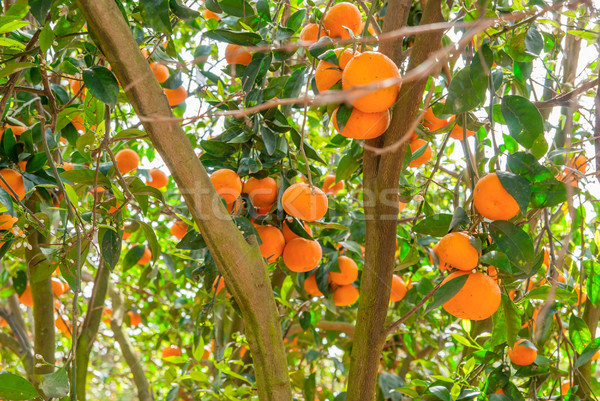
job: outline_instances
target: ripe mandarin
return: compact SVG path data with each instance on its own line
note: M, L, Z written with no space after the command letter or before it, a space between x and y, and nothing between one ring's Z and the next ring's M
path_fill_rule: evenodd
M468 274L468 277L463 287L452 298L442 305L443 309L453 316L463 319L476 320L483 320L488 318L494 314L500 306L501 298L500 288L496 282L489 276L478 272L472 273L457 271L450 274L444 281L445 283L459 276Z
M278 228L270 225L256 227L257 232L261 240L262 244L259 246L262 256L267 259L268 264L276 261L283 252L285 245L285 240L283 234Z
M266 177L262 179L258 179L251 176L243 185L243 192L248 195L253 205L260 208L270 206L277 200L278 187L276 180L270 177Z
M359 9L354 4L346 2L342 2L335 5L328 10L323 19L323 25L328 30L331 37L336 38L340 37L344 39L350 38L350 34L346 28L348 28L352 31L354 35L359 35L362 23L362 17Z
M513 347L509 348L507 354L511 361L516 365L523 366L527 366L532 364L535 360L537 356L537 350L526 345L520 345L527 340L521 339L516 341Z
M358 300L359 294L359 290L352 285L345 285L337 288L333 295L333 300L335 305L340 307L349 306L353 304Z
M411 141L409 147L410 145L411 153L413 154L423 147L426 146L424 153L415 159L411 160L409 167L418 167L425 164L431 160L432 154L432 149L430 145L425 140L421 139L416 139Z
M365 113L379 113L387 110L395 103L398 95L401 84L401 78L399 70L392 60L386 56L378 52L368 51L354 57L350 61L346 66L342 75L342 86L345 91L353 88L357 88L357 93L351 93L352 99L351 104L356 108ZM377 85L375 88L363 89L357 87ZM357 97L356 96L364 93L364 95ZM388 81L385 84L381 81Z
M139 155L134 151L130 149L124 149L115 154L115 159L117 163L117 168L121 174L125 174L132 171L137 169L139 165L140 161Z
M322 187L323 192L327 194L335 195L340 191L344 189L344 183L343 181L335 182L337 176L333 175L327 175L324 179Z
M218 195L225 199L226 203L229 205L234 203L239 197L241 195L243 184L237 173L229 169L220 169L215 171L211 174L210 179Z
M316 278L316 274L313 273L313 274L306 278L304 282L304 288L307 293L308 294L314 296L323 296L323 294L319 289L317 285Z
M25 197L25 190L23 178L21 174L14 170L5 168L6 169L0 169L0 176L5 180L8 185L8 188L4 182L5 181L0 180L0 187L7 191L12 197L13 195L10 189L12 189L19 199L19 200L23 200Z
M168 177L162 170L158 169L152 169L149 171L150 179L146 184L155 188L160 189L161 189L167 186L169 179Z
M365 113L354 107L342 130L340 130L337 118L338 107L332 114L332 120L335 130L341 135L350 138L363 140L376 138L382 135L388 128L390 124L391 118L389 110L385 110L381 112L371 113Z
M339 256L338 261L340 272L329 272L329 278L332 283L339 285L348 285L353 283L358 277L358 268L356 262L350 258L345 256Z
M228 44L225 50L225 58L228 64L248 65L252 61L252 56L250 52L244 47L239 45L232 44Z
M283 260L288 269L294 272L304 272L309 271L317 267L322 258L322 250L320 244L315 240L309 240L302 238L295 238L288 242L285 246L283 253Z
M400 277L394 274L392 280L390 299L390 302L396 302L402 300L405 296L408 290L404 280Z
M516 216L520 210L519 206L515 199L508 192L503 186L496 173L490 173L480 179L475 186L473 194L473 202L477 210L482 216L491 220L508 220Z
M312 188L307 184L301 182L292 185L285 190L281 199L282 206L287 213L292 216L309 222L321 219L327 213L328 203L327 197L323 191L316 187Z
M466 233L460 232L453 232L444 236L434 248L436 254L438 259L440 269L442 270L450 268L454 268L465 271L471 271L477 267L479 258L479 251L470 243L470 238Z

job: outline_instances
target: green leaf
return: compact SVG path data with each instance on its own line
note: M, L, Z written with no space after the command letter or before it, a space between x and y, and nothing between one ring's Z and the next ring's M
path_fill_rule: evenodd
M220 157L225 157L229 156L233 154L237 151L237 146L215 140L202 140L200 143L201 148L208 154Z
M13 204L12 197L4 188L0 188L0 204L1 204L7 209L7 213L11 215L14 215L14 209Z
M470 67L468 66L455 74L448 89L448 96L443 111L444 114L457 114L469 111L480 105L485 99L485 88L477 90L473 85L471 78L471 74Z
M262 37L256 33L250 32L238 32L230 30L222 29L216 29L205 32L204 34L207 38L212 39L223 42L236 44L243 46L253 46L257 44L262 41Z
M494 221L489 226L489 232L500 251L507 255L512 264L516 269L525 273L529 274L533 268L533 263L535 255L534 251L533 242L530 236L519 227L507 221Z
M301 237L306 239L313 240L313 237L305 230L303 225L298 219L294 218L290 219L288 217L285 224L287 224L288 228L295 234Z
M43 25L46 17L48 13L53 2L53 0L30 0L28 1L30 8L30 12L39 23Z
M501 108L502 114L508 126L510 135L520 144L526 148L531 149L539 135L543 134L544 125L542 116L536 106L527 99L521 96L511 95L505 95L502 101Z
M152 261L156 261L160 255L161 250L156 235L155 230L148 224L140 220L137 220L143 229L145 234L146 239L150 248L152 255Z
M182 0L170 0L170 7L174 14L178 17L184 20L191 20L196 18L200 16L199 12L186 7Z
M102 256L104 260L107 264L111 271L117 266L121 253L122 243L121 236L120 238L119 233L112 229L101 227L98 236L101 240L100 245L100 249Z
M169 15L169 0L141 0L140 5L142 9L144 17L148 23L154 30L167 34L171 34L171 25Z
M0 79L2 79L16 72L29 68L37 66L33 63L27 62L19 62L17 63L10 63L4 66L3 67L0 71Z
M117 80L113 73L107 67L97 65L84 70L82 74L84 83L92 95L101 101L112 106L116 105L118 99L119 89L119 85Z
M594 355L600 350L600 336L589 343L578 358L573 368L576 369L582 366L591 360Z
M132 129L126 129L118 132L113 138L114 139L128 138L131 137L144 136L147 134L143 131L138 129L130 128Z
M335 115L336 122L340 132L344 130L346 124L352 113L353 109L352 107L349 107L344 104L341 104L337 111Z
M309 53L315 58L319 58L323 54L335 48L335 45L330 37L324 36L319 39L316 43L312 44L309 48Z
M354 172L359 168L361 164L359 160L351 155L347 154L342 157L339 162L336 171L336 182L347 180L351 177Z
M524 41L524 45L528 52L538 55L540 54L544 47L544 40L542 36L536 28L532 26L527 32Z
M593 305L597 307L600 302L600 275L591 275L587 277L587 294L588 298Z
M29 400L40 396L33 385L25 379L21 377L5 371L0 372L0 396L4 399L17 401L24 400Z
M472 63L470 67L472 86L479 94L484 93L488 87L489 77L494 60L493 53L487 44L484 44L478 52L474 55Z
M437 237L441 237L447 234L449 230L450 225L453 219L453 215L447 214L435 214L430 216L429 216L419 222L413 227L413 231L425 235L429 235Z
M270 22L271 20L270 9L268 0L258 0L257 3L257 11L259 16L265 21Z
M313 147L309 145L305 139L303 147L306 154L308 158L319 162L323 164L327 164L321 157ZM299 149L301 141L301 135L294 129L290 129L290 137L295 146Z
M457 207L454 212L454 216L453 214L452 220L448 228L448 232L452 232L455 228L459 228L461 226L468 225L470 224L470 220L465 210L461 207Z
M61 177L70 182L90 185L94 185L96 173L92 168L91 170L85 169L73 169L75 170L66 171L61 173ZM109 187L111 184L109 180L105 175L100 172L98 172L97 184L100 185Z
M587 325L584 320L578 317L573 314L572 313L569 322L569 337L576 351L581 354L584 350L591 342L591 334L589 329Z
M509 172L497 171L496 173L503 187L515 200L518 204L523 214L526 213L531 194L531 189L528 180L518 175Z
M254 10L249 2L245 0L219 0L219 5L223 12L230 15L238 17L243 18L254 15Z
M8 38L0 37L0 47L3 47L13 49L20 51L21 51L25 49L25 45L22 44L22 43L12 39ZM41 41L41 34L40 36L40 43Z
M9 18L7 17L0 17L0 34L8 33L29 25L29 21L25 21L15 20L13 16Z
M139 245L130 249L126 255L123 261L123 270L124 272L128 270L135 265L136 265L143 255L145 250L145 246Z
M218 1L216 0L205 0L205 5L207 9L215 13L222 13L223 11L220 7Z
M512 275L512 270L510 265L510 261L504 253L496 251L490 251L483 255L479 259L480 263L491 265Z
M44 379L41 385L41 389L45 396L52 398L58 398L65 397L69 395L69 381L67 373L64 368L61 368L56 371L52 373L41 375Z
M442 305L456 295L463 287L469 277L469 274L463 274L457 276L445 283L434 293L433 301L428 305L426 313Z
M44 53L49 49L51 48L54 40L54 34L50 25L46 25L41 31L39 36L39 40L40 48Z
M279 137L275 132L265 125L261 125L260 129L262 138L264 143L268 154L272 156L276 150Z
M506 294L502 294L501 299L502 308L504 315L504 319L506 327L507 344L514 344L516 341L518 333L521 327L521 320L516 307L513 302Z
M306 9L300 9L292 14L288 20L286 26L286 27L295 32L296 31L302 26L302 22L304 21L306 13Z

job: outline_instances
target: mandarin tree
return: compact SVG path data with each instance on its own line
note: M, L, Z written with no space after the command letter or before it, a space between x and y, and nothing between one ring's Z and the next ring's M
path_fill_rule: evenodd
M597 2L389 0L355 1L187 0L5 0L0 3L0 387L1 400L171 400L350 401L424 399L457 400L596 399L600 393L597 331L600 314L600 237L598 233L600 140Z

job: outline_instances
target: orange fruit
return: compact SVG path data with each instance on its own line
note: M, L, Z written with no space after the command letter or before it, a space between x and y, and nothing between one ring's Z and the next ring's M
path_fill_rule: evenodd
M335 5L329 9L323 18L323 25L329 32L330 37L335 38L341 37L341 38L346 39L350 38L350 34L346 28L350 28L354 35L359 35L362 22L362 17L359 9L354 4L346 2L342 2Z
M77 116L72 119L71 124L78 130L82 131L86 131L86 129L84 125L84 121L82 117L81 116ZM97 127L96 125L92 125L90 128L93 130ZM61 141L65 139L63 138L61 138Z
M188 96L187 90L186 90L183 85L175 89L164 88L164 92L167 98L168 102L171 107L175 107L185 102Z
M358 278L358 268L356 262L350 258L345 256L339 256L338 261L340 272L329 272L329 280L335 284L343 286L351 284Z
M173 224L170 229L171 234L180 240L186 235L188 228L188 224L181 220L179 220L174 223Z
M83 81L81 80L73 79L69 79L69 85L73 95L76 95L81 89L84 85ZM85 96L85 89L80 93L79 97L83 99Z
M0 214L0 230L10 230L18 220L19 219L8 214Z
M171 346L165 347L162 351L162 358L165 359L169 357L180 356L182 356L182 352L180 348L174 345L169 345Z
M67 284L56 278L52 278L51 280L54 296L58 297L62 296L65 292L69 290L70 287Z
M537 350L528 347L524 345L519 345L527 340L521 339L516 341L513 347L509 348L507 354L511 361L516 365L523 366L527 366L532 364L535 360L537 356Z
M251 62L252 58L252 54L244 47L239 45L232 44L228 44L225 50L225 59L229 65L235 64L248 66L247 65Z
M162 171L159 169L154 168L149 171L150 179L146 184L149 186L156 187L154 188L160 189L166 187L168 183L169 179L167 175Z
M19 136L27 130L29 128L23 126L6 124L4 127L0 127L0 139L1 139L5 130L10 129L12 130L13 134L15 137Z
M464 132L463 127L462 127L457 124L453 127L453 128L450 134L450 137L457 140L462 140L464 136ZM466 129L466 137L470 137L475 135L476 132L468 129Z
M566 395L569 390L572 386L570 382L568 380L561 383L560 391L561 395Z
M473 194L473 202L477 210L482 216L491 220L508 220L516 216L520 210L519 206L515 199L506 191L496 173L490 173L480 179L475 186Z
M110 325L110 323L113 311L109 308L105 308L102 313L103 321L105 324Z
M387 110L395 103L398 95L401 84L401 77L398 69L394 62L386 56L377 52L369 51L358 55L352 58L345 68L342 75L342 86L345 91L353 88L357 88L356 93L352 91L350 103L356 108L365 113L379 113ZM384 87L378 88L361 89L357 87L376 85L382 81L387 81L390 80L395 81L392 83L386 83ZM354 95L364 93L364 95L359 97Z
M10 189L12 189L19 199L19 200L23 200L25 197L25 189L22 175L15 170L4 168L6 169L0 169L0 176L2 176L8 185L8 188L4 182L5 181L0 180L0 187L7 191L12 197L13 195Z
M402 300L405 296L408 290L406 285L402 278L394 274L392 280L390 299L390 302L396 302Z
M33 307L33 303L31 290L29 284L27 284L26 288L23 293L19 296L19 301L23 304L29 307Z
M314 77L315 79L316 86L319 92L324 92L330 89L336 84L342 80L343 71L352 58L356 55L360 54L359 51L355 52L351 49L338 48L333 50L338 60L338 65L325 60L320 60L316 68Z
M277 198L278 187L276 180L270 177L266 177L262 179L258 179L251 176L243 185L243 192L248 194L253 206L261 208L273 205Z
M268 214L274 205L275 204L273 204L263 207L256 208L256 212L258 216L263 216Z
M161 83L165 82L169 77L169 69L164 65L156 62L152 62L151 64L150 62L150 67L152 70L158 82Z
M126 240L130 238L131 237L133 233L125 231L123 231L122 238L124 240Z
M61 316L58 316L55 321L55 325L57 329L63 333L67 338L71 338L72 336L72 328L70 323L65 321Z
M492 278L499 284L501 283L501 281L498 276L498 269L494 267L496 266L490 265L487 269L487 274Z
M283 234L278 228L270 225L256 227L257 232L261 240L262 244L259 246L262 256L267 259L268 264L276 261L283 252L285 245L285 240Z
M74 166L73 164L68 162L64 162L63 164L58 167L60 167L64 169L65 171L69 171L73 170Z
M496 390L495 393L496 394L500 394L504 395L505 394L503 390L500 388Z
M493 315L500 306L501 298L501 293L498 284L489 276L478 272L472 273L457 271L450 274L444 281L444 283L458 276L468 274L468 277L463 287L452 298L442 305L443 309L450 314L458 318L473 320L483 320L488 318Z
M236 199L241 195L243 184L237 173L229 169L220 169L215 171L211 174L210 179L216 191L220 197L224 198L227 204L233 204Z
M323 191L316 187L312 188L307 184L301 182L292 185L286 189L282 196L281 201L283 208L289 215L309 222L321 219L327 213L328 203L327 197Z
M435 115L431 107L426 110L424 117L423 125L431 131L436 131L448 125L453 119L452 117L448 119L442 119L436 116ZM462 134L461 134L458 139L462 139Z
M452 268L465 271L471 271L477 267L479 258L479 251L470 243L470 238L466 233L460 232L453 232L444 236L434 248L434 250L438 258L439 266L441 270Z
M591 360L593 361L597 361L596 360L600 359L600 350L599 350L592 356Z
M399 213L401 213L405 208L407 204L400 201L399 200L398 205Z
M309 271L317 267L322 258L322 250L320 244L315 240L309 240L302 238L295 238L288 242L285 246L283 253L283 261L289 270L296 272L304 272Z
M152 259L152 254L149 248L146 247L142 256L138 261L138 264L141 265L145 265L149 263Z
M0 327L4 327L8 326L8 322L5 320L1 318L0 319Z
M323 26L319 36L319 25L312 23L310 23L303 27L300 33L300 39L303 43L303 46L307 48L311 45L318 41L318 38L327 36L329 34Z
M345 285L337 288L333 295L333 300L335 305L340 307L349 306L353 304L358 300L359 294L359 290L352 285Z
M132 327L136 327L142 322L141 317L142 316L138 313L134 313L133 311L128 311L127 314L129 316L130 322L130 326Z
M287 220L282 224L282 232L286 243L291 241L293 239L298 238L302 238L296 234L289 228ZM310 235L312 236L312 231L309 225L305 222L303 222L303 227L306 232Z
M543 259L543 264L547 267L551 266L550 265L550 258L549 249L545 247L543 249L544 254Z
M427 146L423 154L410 162L409 167L418 167L425 164L431 160L432 154L432 149L430 145L425 140L421 139L417 139L410 142L410 147L412 155L424 146Z
M204 10L203 11L203 15L205 19L213 19L217 20L217 21L221 19L221 17L215 13L207 9L206 9Z
M214 283L213 281L212 289L216 290L216 294L219 294L221 290L223 290L225 287L225 281L223 277L220 277L220 280L218 276L215 279ZM218 284L217 286L217 282L218 280Z
M304 282L304 288L307 293L308 294L314 296L323 296L323 294L319 289L317 285L316 278L316 274L313 273L313 274L306 278Z
M327 175L324 180L323 182L322 189L324 193L328 194L335 195L340 191L344 189L344 182L342 181L335 183L336 177L335 175Z
M568 167L575 170L578 170L580 173L585 174L587 169L588 161L585 155L581 154L569 160L567 164ZM573 174L578 178L579 178L579 174Z
M125 174L132 171L137 169L140 162L140 158L138 154L134 151L130 149L122 149L115 155L115 159L118 165L116 166L121 174Z
M388 128L390 124L391 118L389 110L385 110L381 112L371 113L362 112L358 108L354 107L342 131L340 131L337 119L337 113L339 108L335 109L332 115L332 120L335 130L341 135L350 138L363 140L376 138L382 135Z

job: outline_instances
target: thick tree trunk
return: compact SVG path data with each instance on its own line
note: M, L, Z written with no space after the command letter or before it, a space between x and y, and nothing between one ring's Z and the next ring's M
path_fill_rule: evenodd
M361 280L361 291L348 384L347 401L367 401L375 398L375 388L380 357L385 340L385 324L388 308L394 264L394 256L396 248L396 233L398 210L398 183L405 152L405 145L398 149L381 155L365 150L363 172L364 192L363 196L366 222L366 244L365 263ZM428 76L403 85L393 113L392 122L386 134L379 138L367 142L371 147L383 148L395 144L405 136L412 134L408 130L412 121L417 117ZM432 52L439 49L442 35L440 31L417 36L409 62L409 70L414 68L426 60ZM389 0L383 32L399 29L405 24L411 2L403 0ZM441 8L441 0L428 0L421 23L428 24L442 21ZM397 62L400 55L400 49L395 40L380 44L381 51Z
M152 143L170 170L203 237L231 293L239 306L245 321L245 328L254 362L259 400L287 401L292 399L287 364L278 315L266 264L255 241L248 243L229 216L214 189L208 175L196 155L179 123L174 119L167 100L132 35L129 26L122 16L115 2L108 0L78 0L77 4L85 16L89 29L94 35L136 112L140 117Z
M77 343L76 356L77 360L76 367L76 391L78 399L82 401L86 401L86 393L87 375L92 344L97 334L103 311L106 297L110 272L108 268L101 262L96 275L92 296L88 304L88 308L84 322L81 328Z

